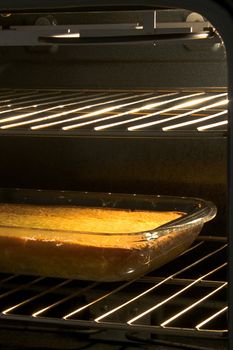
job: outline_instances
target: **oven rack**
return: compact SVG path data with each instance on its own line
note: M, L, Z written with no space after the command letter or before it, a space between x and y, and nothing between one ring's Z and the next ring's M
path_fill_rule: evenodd
M1 273L0 278L0 323L10 325L15 323L30 326L67 331L72 329L76 332L90 335L99 330L114 330L133 333L142 332L159 335L170 335L217 339L224 339L227 335L227 270L227 240L223 237L201 236L191 247L172 262L157 270L136 280L124 282L105 283L86 281L7 274Z
M210 88L208 89L165 89L143 90L77 90L41 89L29 89L25 90L11 89L0 89L0 134L15 135L79 136L88 137L186 137L194 136L203 137L225 136L227 131L227 108L228 102L226 88Z

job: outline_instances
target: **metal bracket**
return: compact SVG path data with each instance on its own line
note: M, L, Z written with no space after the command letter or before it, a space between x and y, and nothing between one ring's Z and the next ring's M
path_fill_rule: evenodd
M212 27L209 22L157 22L157 12L153 10L139 12L141 18L140 22L134 23L91 24L70 24L61 25L54 23L37 21L35 25L9 25L6 29L0 26L0 46L34 46L58 44L92 44L125 43L136 42L140 43L147 42L153 42L157 40L198 39L212 37L214 32ZM46 23L42 26L40 23Z

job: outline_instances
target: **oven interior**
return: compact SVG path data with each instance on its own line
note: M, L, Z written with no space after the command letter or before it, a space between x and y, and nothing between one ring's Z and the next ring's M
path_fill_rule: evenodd
M166 348L208 349L211 341L211 348L226 349L228 333L227 308L227 241L226 218L227 184L227 69L225 48L220 36L210 22L199 14L183 9L158 8L153 10L81 11L24 11L0 13L0 159L1 163L0 182L1 186L0 197L2 202L12 188L119 193L156 194L198 197L213 201L218 207L217 217L205 226L201 234L189 250L167 265L135 281L120 283L102 283L35 276L14 275L1 273L0 315L1 329L1 342L13 348L23 343L27 347L68 348L107 346L118 349L125 347L160 346ZM10 337L12 331L18 337Z

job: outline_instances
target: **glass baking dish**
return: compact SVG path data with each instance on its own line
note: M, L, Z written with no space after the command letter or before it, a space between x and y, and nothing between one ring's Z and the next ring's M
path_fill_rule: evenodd
M196 198L176 197L153 195L148 195L100 193L14 189L0 189L0 206L1 210L0 217L0 271L10 273L39 275L100 281L117 281L134 279L172 260L190 246L201 230L204 223L212 219L216 214L216 208L213 203ZM150 230L126 233L122 232L113 233L105 232L81 232L77 230L59 229L59 225L54 224L53 228L39 227L24 221L23 209L18 224L14 217L14 210L9 212L8 224L1 219L5 205L13 207L18 204L29 205L38 210L43 207L50 221L49 211L55 206L69 211L75 208L95 208L121 211L134 212L134 216L139 212L175 212L182 213L182 216L165 224ZM62 214L57 222L63 222ZM9 226L9 221L15 223Z

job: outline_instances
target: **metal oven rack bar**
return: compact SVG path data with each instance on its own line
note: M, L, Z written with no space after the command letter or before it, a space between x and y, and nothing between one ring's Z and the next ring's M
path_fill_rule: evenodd
M106 137L111 136L142 137L193 136L226 136L228 122L227 117L227 107L228 103L227 92L223 89L212 89L203 90L166 89L138 91L116 90L109 91L103 90L11 90L0 90L0 134L29 135L96 136Z
M66 329L73 329L77 332L90 332L100 329L109 329L127 332L146 332L159 335L174 335L210 338L223 338L227 336L227 301L226 292L227 288L226 275L227 266L226 257L227 242L224 237L209 237L202 236L190 248L171 263L147 275L136 280L126 282L104 283L85 281L2 274L0 282L1 291L0 298L0 321L9 322L19 321L34 325ZM197 311L201 309L201 314Z

